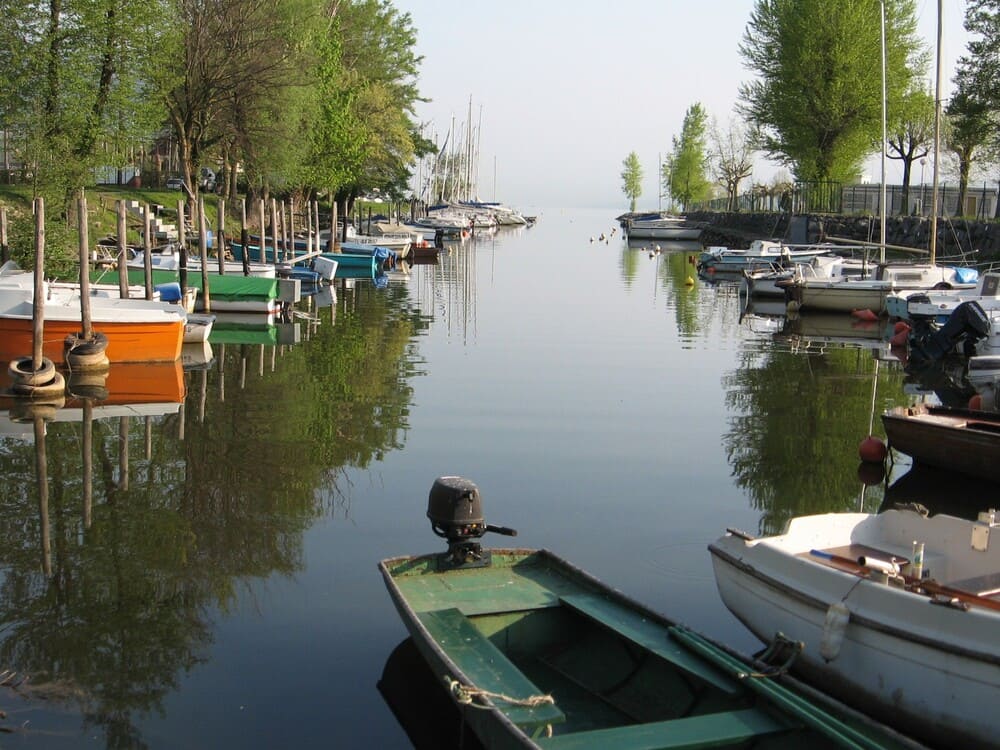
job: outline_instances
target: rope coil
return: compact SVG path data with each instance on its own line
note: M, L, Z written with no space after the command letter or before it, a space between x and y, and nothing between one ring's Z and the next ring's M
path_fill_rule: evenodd
M525 698L517 698L501 693L491 691L473 686L463 684L445 675L444 680L450 692L459 703L482 709L490 709L490 706L477 704L473 702L476 698L488 698L498 700L513 705L528 707L534 707L556 703L552 695L536 695Z

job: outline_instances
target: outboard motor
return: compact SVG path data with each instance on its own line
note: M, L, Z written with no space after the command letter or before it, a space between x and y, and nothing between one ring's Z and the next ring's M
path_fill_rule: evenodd
M477 486L469 480L456 476L447 476L436 479L429 493L427 514L435 534L447 540L449 550L438 557L438 569L451 569L463 567L484 567L491 563L490 551L484 551L478 541L487 531L515 537L517 533L514 529L486 524L483 514L481 498Z
M976 341L987 336L990 331L990 321L983 309L976 301L966 301L957 306L943 326L936 330L932 329L919 333L915 330L910 339L910 361L916 368L941 361L964 340L964 355L969 356L973 353Z

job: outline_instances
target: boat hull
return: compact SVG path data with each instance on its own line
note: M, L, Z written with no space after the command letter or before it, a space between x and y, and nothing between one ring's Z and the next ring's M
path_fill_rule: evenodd
M792 302L801 310L820 310L830 312L851 312L855 310L870 310L880 315L886 311L886 296L891 287L873 287L847 282L811 282L802 284L791 283L786 286L788 301Z
M1000 481L1000 415L994 413L924 405L911 407L896 407L884 413L882 419L890 447L911 457L917 462L993 481Z
M719 592L725 604L762 642L770 642L777 631L805 645L792 670L812 683L881 720L934 743L973 748L995 747L995 719L980 708L1000 699L1000 648L994 635L1000 624L1000 612L973 607L968 611L947 606L932 607L928 597L824 565L810 555L810 544L820 547L831 537L830 528L861 514L830 514L802 519L815 525L813 531L798 532L803 548L781 549L781 537L750 542L730 534L709 545ZM907 512L913 518L900 525L897 541L928 537L922 526L929 520ZM949 567L932 553L927 557L929 574L946 576ZM937 515L956 528L944 531L958 541L969 522ZM849 614L847 621L837 618L833 605L844 606ZM847 531L840 540L850 546L857 532Z
M765 680L766 687L733 678L754 669L735 653L656 614L547 551L499 549L486 564L454 569L438 555L385 559L379 567L393 601L413 641L432 673L443 677L466 722L485 748L654 747L649 738L688 737L685 747L743 747L751 739L755 748L790 747L826 739L804 728L821 714L846 734L858 737L857 713L847 726L827 713L835 704L825 697L823 709L801 695L791 700L788 691L804 689L788 676ZM755 699L756 692L772 690L804 709L786 724L788 714L776 716ZM914 746L899 735L880 734L881 745L861 741L856 746ZM863 718L867 741L875 724Z
M676 227L631 227L625 231L629 239L650 239L673 240L682 240L691 241L698 240L701 236L703 230L699 227L689 227L680 226Z
M180 317L175 320L155 323L129 322L94 322L94 329L104 334L108 340L106 355L110 362L170 362L179 358L184 332L184 321ZM30 356L33 348L32 323L30 318L15 319L0 317L0 357L8 361L21 356ZM63 348L66 337L80 332L80 321L46 320L44 326L43 355L56 364L64 364Z

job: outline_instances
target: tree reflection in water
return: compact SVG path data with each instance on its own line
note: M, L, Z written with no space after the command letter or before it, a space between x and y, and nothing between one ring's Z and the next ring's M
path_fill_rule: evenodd
M302 567L302 534L322 514L349 510L338 487L346 467L366 467L375 457L403 446L414 370L407 347L428 321L399 297L406 289L379 290L361 288L343 298L333 326L333 310L326 310L327 324L315 326L308 346L227 343L216 347L216 359L207 370L187 372L184 409L174 400L153 417L153 406L133 406L134 415L104 418L106 401L74 400L71 421L49 421L29 435L9 418L4 422L17 436L0 436L0 467L7 490L0 499L0 542L3 570L0 582L0 670L11 670L0 708L8 711L7 728L76 742L81 717L87 731L101 730L107 747L142 747L146 744L135 727L136 717L163 713L164 700L185 673L206 659L213 636L212 614L231 606L242 582L274 575L291 575ZM47 458L41 477L35 472L39 455Z

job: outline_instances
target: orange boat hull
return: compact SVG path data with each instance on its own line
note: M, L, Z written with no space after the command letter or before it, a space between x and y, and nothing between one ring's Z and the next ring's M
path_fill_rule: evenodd
M179 358L183 341L184 321L179 318L173 321L144 323L140 322L116 323L102 322L94 327L108 338L107 356L110 362L173 362ZM30 319L0 317L0 361L7 361L32 354L32 323ZM80 331L80 322L51 320L45 322L44 332L43 355L58 365L64 363L63 352L65 338Z

